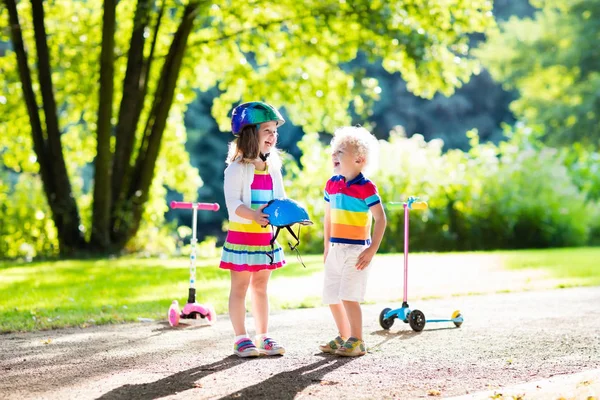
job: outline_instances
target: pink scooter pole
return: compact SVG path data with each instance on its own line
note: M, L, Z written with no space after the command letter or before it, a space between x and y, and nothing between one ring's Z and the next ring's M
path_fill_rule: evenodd
M408 262L409 240L409 210L413 209L418 210L422 210L427 209L427 202L419 201L418 198L410 196L407 202L402 203L398 202L390 202L389 205L392 206L398 206L401 204L403 205L404 213L404 284L403 303L403 307L408 307L407 300L407 290L408 282L407 284L408 274Z
M403 302L407 304L407 291L408 263L409 233L409 207L407 203L403 203L404 213L404 271L404 291Z
M196 255L197 233L197 210L212 211L218 211L220 207L218 203L202 203L182 202L172 201L169 206L173 209L192 209L192 234L189 272L190 272L188 299L186 304L181 312L180 312L177 300L174 300L169 310L168 315L169 322L171 326L177 326L180 318L189 319L196 319L198 315L207 319L210 323L214 323L216 316L212 307L196 303Z
M218 203L203 203L181 202L172 201L169 206L173 209L193 209L192 224L191 254L190 257L190 292L188 300L188 304L191 304L195 303L195 293L196 271L196 255L197 233L197 210L218 211L220 207Z

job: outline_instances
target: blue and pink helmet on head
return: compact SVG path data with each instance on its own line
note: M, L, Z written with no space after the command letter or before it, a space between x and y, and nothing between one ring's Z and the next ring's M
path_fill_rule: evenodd
M258 101L254 101L241 104L234 109L232 113L231 122L232 133L237 136L239 135L243 128L249 125L259 125L262 123L272 121L276 121L278 127L284 124L285 120L276 108L266 103Z

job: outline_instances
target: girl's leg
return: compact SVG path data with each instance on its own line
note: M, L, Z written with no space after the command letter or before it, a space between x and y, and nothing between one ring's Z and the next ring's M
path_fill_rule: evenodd
M338 303L336 304L330 304L329 306L331 311L339 333L342 338L347 339L351 336L351 328L348 317L347 318L347 313L342 303Z
M253 272L250 280L251 296L252 312L255 322L256 333L259 334L268 333L269 304L268 300L267 287L271 272L270 270L265 270L261 271Z
M229 313L235 334L235 336L238 336L246 334L245 320L246 314L245 299L250 280L251 274L250 272L241 272L231 271L231 285L229 299Z
M343 307L347 316L349 322L350 328L350 336L358 339L362 340L362 311L359 302L353 301L349 301L343 300Z

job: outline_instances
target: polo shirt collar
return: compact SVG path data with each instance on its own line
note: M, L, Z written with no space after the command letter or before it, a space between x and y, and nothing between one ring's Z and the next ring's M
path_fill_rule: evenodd
M351 180L346 182L346 186L349 187L352 185L357 183L363 180L364 178L363 174L361 173L359 173L356 177Z

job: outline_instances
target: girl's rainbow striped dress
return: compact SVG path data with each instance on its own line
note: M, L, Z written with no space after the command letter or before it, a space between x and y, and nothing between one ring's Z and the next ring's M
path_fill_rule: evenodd
M273 231L270 225L264 228L254 221L250 224L246 224L229 221L229 230L223 247L220 268L236 271L245 271L254 272L267 269L272 270L282 267L285 263L282 247L275 241L273 251L273 264L267 254L272 251L270 243L273 236ZM251 208L256 209L273 199L273 184L272 179L267 170L263 171L255 170L254 179L251 185Z

